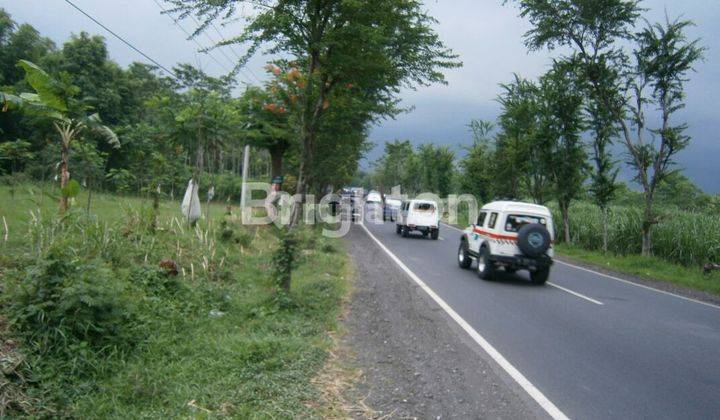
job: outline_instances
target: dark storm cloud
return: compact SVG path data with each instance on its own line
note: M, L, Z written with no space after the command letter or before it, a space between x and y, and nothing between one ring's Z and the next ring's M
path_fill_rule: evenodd
M439 20L438 30L444 41L460 55L465 67L447 73L448 85L403 92L404 105L416 107L414 112L380 124L371 132L371 139L380 145L370 154L370 161L380 153L382 142L396 138L412 140L416 144L428 141L442 142L457 148L471 143L467 125L471 118L494 119L500 109L495 99L499 92L499 84L510 80L514 72L533 78L541 74L549 64L549 54L544 52L528 53L522 42L522 36L529 25L517 16L517 10L512 6L503 6L501 0L427 0L427 7ZM670 17L682 16L695 22L697 26L691 29L690 36L702 38L702 44L709 48L705 62L699 65L687 88L687 107L679 117L690 124L693 143L681 156L681 165L686 168L686 173L708 191L720 192L720 166L717 162L720 155L720 112L716 103L720 94L720 5L718 0L646 0L643 5L651 10L646 16L651 20L661 20L666 10ZM157 5L151 0L74 0L78 5L87 10L164 65L169 67L178 62L198 64L211 74L223 74L224 69L205 55L196 53L196 48L167 16L160 15ZM20 1L0 1L0 7L6 8L17 21L30 23L60 44L73 32L85 31L103 34L107 39L111 56L123 65L142 58L60 0L24 0ZM260 56L249 64L256 74L262 78L264 59ZM215 53L216 58L227 67L231 66L221 54ZM206 46L210 42L202 37L198 40ZM185 22L186 29L192 29L192 22ZM223 29L229 34L240 28Z

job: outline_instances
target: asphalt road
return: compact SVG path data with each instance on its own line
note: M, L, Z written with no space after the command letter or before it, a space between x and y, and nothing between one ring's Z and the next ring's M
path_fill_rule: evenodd
M417 237L406 238L396 235L394 223L376 224L365 221L365 227L391 252L471 326L563 413L571 418L720 418L720 308L615 280L599 274L559 263L553 267L549 285L532 286L525 271L514 275L503 275L490 283L479 278L474 270L461 270L455 260L461 232L443 224L438 242Z

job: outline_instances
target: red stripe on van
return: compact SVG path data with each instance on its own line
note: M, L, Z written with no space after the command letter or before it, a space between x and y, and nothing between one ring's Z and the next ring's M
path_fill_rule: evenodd
M494 239L506 240L513 241L517 241L517 236L512 236L500 235L485 231L476 228L475 230L474 228L474 233L475 233L487 236Z

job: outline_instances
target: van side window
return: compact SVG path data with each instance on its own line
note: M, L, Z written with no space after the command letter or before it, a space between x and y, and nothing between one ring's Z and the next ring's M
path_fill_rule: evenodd
M490 217L488 226L490 229L494 229L497 221L498 215L498 213L493 212Z
M477 226L479 227L483 227L484 225L484 223L487 217L487 212L481 212L477 220Z

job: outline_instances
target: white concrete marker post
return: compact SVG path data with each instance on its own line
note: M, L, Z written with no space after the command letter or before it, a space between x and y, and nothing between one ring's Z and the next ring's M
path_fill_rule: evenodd
M246 218L247 188L247 181L249 168L250 150L250 146L246 145L244 149L244 153L242 175L241 200L241 222L245 223Z

